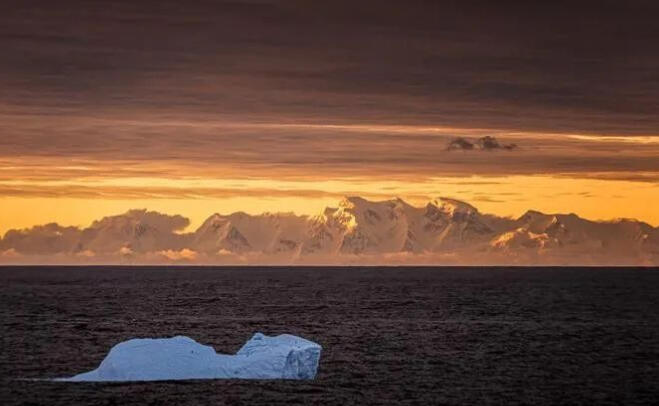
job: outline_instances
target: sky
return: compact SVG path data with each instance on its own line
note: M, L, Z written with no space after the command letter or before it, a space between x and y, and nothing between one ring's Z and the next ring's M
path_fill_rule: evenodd
M188 217L192 230L212 213L279 211L313 214L351 194L376 199L400 197L419 205L437 196L449 196L472 203L484 212L517 217L528 209L576 214L589 219L637 218L659 227L659 24L659 5L653 1L460 2L456 1L190 1L5 1L0 5L0 232L51 222L82 227L101 217L140 207ZM493 137L483 148L478 139Z

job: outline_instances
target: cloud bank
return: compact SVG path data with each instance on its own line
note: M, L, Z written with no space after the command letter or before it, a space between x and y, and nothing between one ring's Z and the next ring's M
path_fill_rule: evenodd
M113 2L112 9L102 2L33 0L0 5L0 43L4 52L0 73L3 109L17 115L36 114L41 118L18 128L3 122L7 135L33 131L41 123L49 129L60 114L82 116L116 112L175 117L197 115L206 119L218 115L258 119L279 118L341 122L436 123L465 127L653 134L659 126L656 108L659 91L655 73L658 69L656 16L659 6L652 1L598 2L541 3L443 2L382 0L375 5L342 0L327 2L223 1L184 3L149 0ZM86 133L97 142L89 148L103 149L122 136L107 132L100 139L97 133ZM140 134L127 139L136 147L146 145ZM23 140L38 143L49 137L45 134ZM50 138L62 146L74 144Z
M378 1L376 6L340 0L331 2L207 1L190 3L116 0L110 9L104 2L35 0L0 4L0 42L4 57L0 69L0 119L4 136L0 137L0 179L150 176L173 173L254 176L346 176L438 173L445 174L522 174L623 172L626 177L638 172L659 172L657 145L636 145L633 135L658 140L659 116L656 112L659 103L657 3L649 1L552 3L532 2L525 4L484 2ZM462 129L487 129L486 133L467 135L474 138L490 135L502 145L523 144L525 152L501 158L482 154L443 154L447 141ZM0 195L19 195L25 188L3 185ZM593 147L603 135L615 135L619 142ZM579 139L554 139L556 133L592 137ZM435 131L438 127L450 129L443 134Z
M0 241L0 264L266 264L360 264L383 265L409 264L444 265L485 265L502 264L525 265L659 265L659 229L639 221L625 219L608 222L589 221L572 214L546 214L531 210L516 219L483 214L469 204L449 198L434 199L421 207L412 206L400 199L373 201L350 196L340 201L337 207L328 207L316 216L298 216L290 213L251 215L240 212L227 215L213 214L194 232L182 233L189 220L179 215L168 215L146 210L131 210L123 214L100 219L87 228L63 227L53 223L21 230L9 230Z

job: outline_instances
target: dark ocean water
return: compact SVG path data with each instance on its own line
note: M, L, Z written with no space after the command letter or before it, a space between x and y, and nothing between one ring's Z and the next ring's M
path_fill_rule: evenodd
M0 404L106 404L110 405L181 404L408 404L655 404L659 401L659 269L508 268L59 268L0 268ZM95 368L114 344L133 337L187 335L222 352L233 353L257 330L268 334L291 333L314 340L324 348L316 381L201 381L109 384L59 383L29 379L67 376Z

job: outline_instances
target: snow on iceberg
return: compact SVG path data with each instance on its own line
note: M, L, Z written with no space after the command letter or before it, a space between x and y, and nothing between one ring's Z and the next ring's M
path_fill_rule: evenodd
M57 379L61 381L78 382L111 381L141 381L201 379L315 379L321 351L321 346L309 340L286 334L271 337L257 332L235 355L218 354L212 347L200 344L187 336L153 339L133 339L119 343L113 347L97 369L71 377Z

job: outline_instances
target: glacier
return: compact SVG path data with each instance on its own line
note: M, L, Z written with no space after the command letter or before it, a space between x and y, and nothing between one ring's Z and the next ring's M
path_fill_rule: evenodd
M315 378L322 348L319 344L294 335L284 334L276 336L269 336L256 332L235 355L219 354L210 346L203 345L186 336L179 336L168 338L140 338L128 340L115 345L103 360L97 369L70 377L56 379L57 381L76 382L149 381L203 379L280 379L307 380Z

